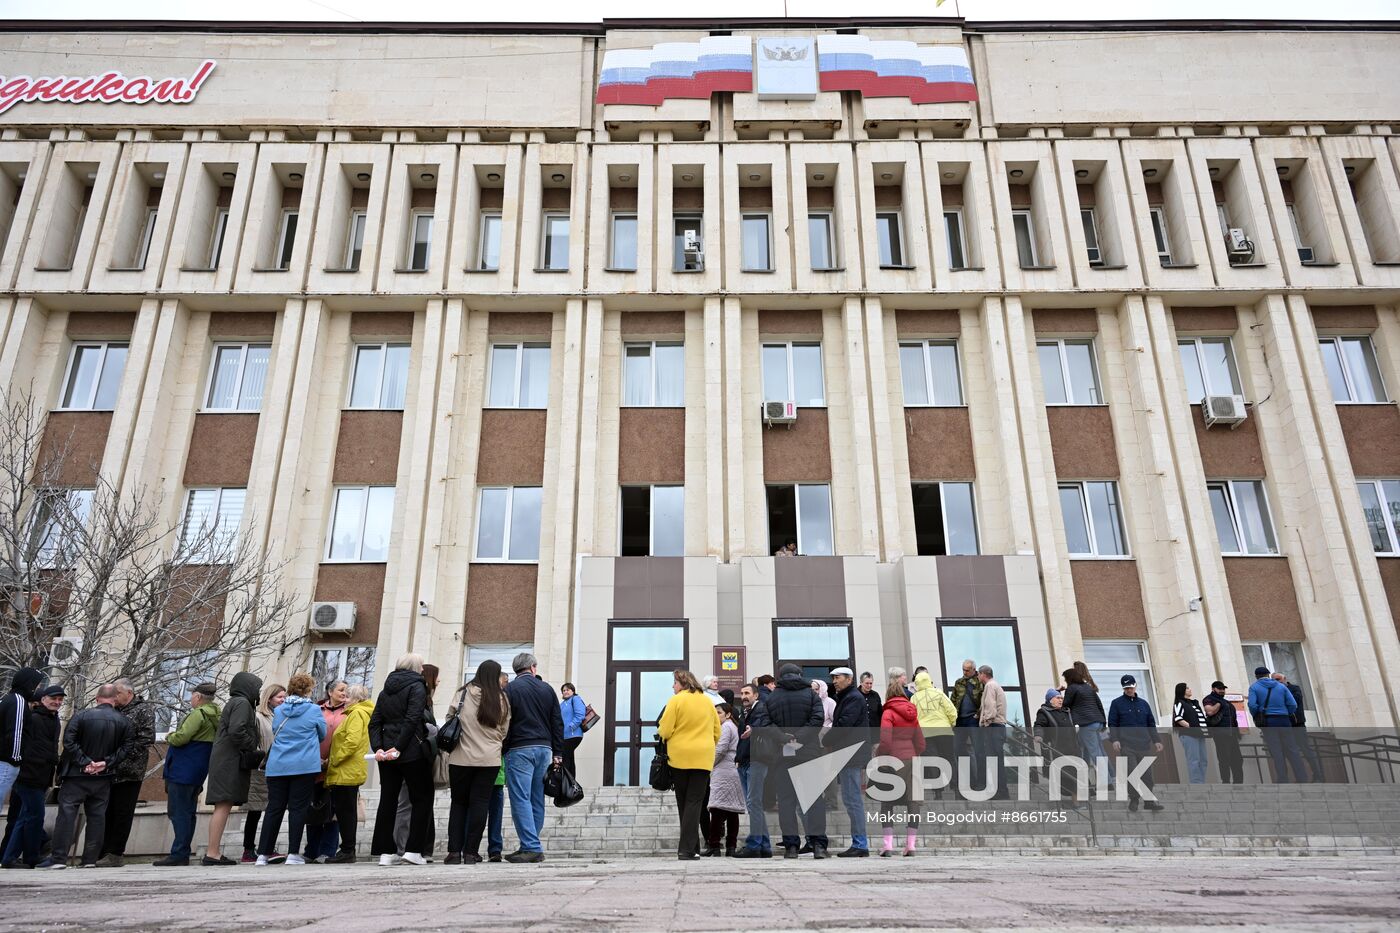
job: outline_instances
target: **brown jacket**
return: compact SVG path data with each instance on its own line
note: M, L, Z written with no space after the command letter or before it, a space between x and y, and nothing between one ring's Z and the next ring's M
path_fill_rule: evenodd
M994 725L1005 725L1007 721L1007 706L1005 692L995 680L989 680L983 686L982 697L979 715L979 725L983 726Z
M460 740L447 759L449 765L480 767L498 767L502 761L502 744L508 732L510 717L509 701L503 697L507 712L501 722L493 729L489 729L478 721L477 714L481 693L479 686L472 684L467 687L457 714L461 722Z

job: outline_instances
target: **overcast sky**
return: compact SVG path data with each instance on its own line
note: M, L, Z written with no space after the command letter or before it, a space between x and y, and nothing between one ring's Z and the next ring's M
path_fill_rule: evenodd
M241 0L233 5L197 3L183 0L0 0L0 18L144 19L163 20L219 18L232 19L319 21L539 21L584 22L611 18L784 16L784 0L704 0L688 5L647 0L519 0L489 4L459 0L418 0L411 4L390 4L380 0ZM848 0L786 0L786 15L797 17L866 15L895 16L960 15L970 20L1191 19L1400 19L1400 0L947 0L938 8L933 0L883 0L876 4L858 4Z

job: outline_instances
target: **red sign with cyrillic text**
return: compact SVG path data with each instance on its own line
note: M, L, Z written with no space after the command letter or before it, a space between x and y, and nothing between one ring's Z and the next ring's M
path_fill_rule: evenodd
M191 102L216 66L216 60L205 60L190 76L157 78L141 76L129 77L115 70L85 77L51 76L32 77L25 75L6 77L0 75L0 114L21 102L56 103L130 103L135 104L158 103L185 104Z

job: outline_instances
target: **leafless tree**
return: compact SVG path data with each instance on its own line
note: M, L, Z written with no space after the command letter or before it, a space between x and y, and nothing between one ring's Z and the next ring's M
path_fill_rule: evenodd
M225 680L255 656L266 657L287 651L297 639L284 634L302 604L283 583L284 565L271 562L249 536L237 532L238 516L184 514L170 522L162 489L120 489L93 464L74 463L70 438L54 436L58 428L30 398L11 391L0 394L0 671L0 682L21 665L37 666L65 685L72 709L83 709L101 684L125 676L156 701L176 705L190 683Z

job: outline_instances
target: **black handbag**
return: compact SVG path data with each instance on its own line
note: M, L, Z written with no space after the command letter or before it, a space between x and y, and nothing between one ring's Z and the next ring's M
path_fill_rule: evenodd
M560 764L552 764L544 777L543 788L546 795L552 797L556 806L562 808L570 806L584 799L584 791L572 773Z
M247 771L252 771L261 768L267 755L260 749L254 749L252 750L241 750L239 753L239 764L240 770Z
M673 776L664 742L658 741L656 751L651 763L649 777L649 784L654 790L661 791L671 790L673 786Z
M462 726L458 711L458 706L454 705L449 711L446 721L436 732L436 742L437 750L444 753L451 753L460 742ZM465 685L459 693L464 694L466 688Z

